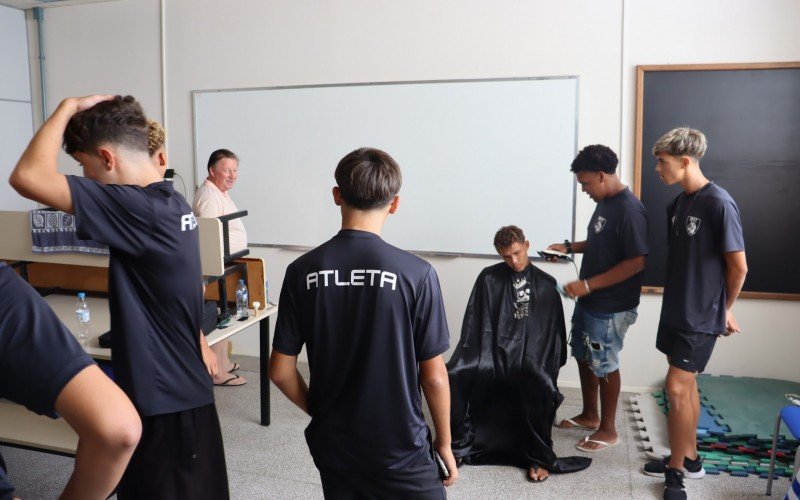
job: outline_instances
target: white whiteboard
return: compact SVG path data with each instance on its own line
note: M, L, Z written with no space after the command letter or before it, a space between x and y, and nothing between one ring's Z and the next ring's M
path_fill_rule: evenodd
M338 162L346 153L363 146L382 148L398 162L403 172L400 209L388 219L381 236L394 245L411 251L470 254L495 254L492 241L497 228L510 224L521 226L535 249L573 235L574 179L568 168L576 152L578 82L575 77L545 79L515 79L298 87L194 92L196 185L204 181L208 156L219 147L233 150L240 159L239 178L231 194L238 207L250 213L245 220L250 244L317 246L331 237L340 227L339 209L332 202L333 173Z

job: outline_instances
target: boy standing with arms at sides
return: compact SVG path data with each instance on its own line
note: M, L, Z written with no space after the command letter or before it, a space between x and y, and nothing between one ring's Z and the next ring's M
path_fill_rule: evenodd
M619 357L627 329L636 321L646 257L649 252L647 241L648 226L646 213L642 204L620 180L616 172L618 161L616 154L608 147L601 145L590 145L580 151L570 167L581 187L597 204L589 224L586 241L549 245L549 249L567 253L584 253L579 280L565 285L565 292L577 300L572 319L571 349L578 364L582 391L583 407L581 414L558 423L558 427L564 429L575 428L593 430L593 434L580 440L576 446L580 451L593 453L619 444L615 422L617 405L621 384ZM601 414L598 414L598 389L599 389Z
M658 140L652 150L657 159L656 171L666 185L680 184L683 191L667 208L668 232L668 255L661 316L655 346L668 357L669 368L666 379L666 390L669 402L668 427L671 456L645 464L644 472L649 475L665 477L664 498L668 500L688 498L684 489L684 477L699 478L705 474L696 446L696 431L700 413L700 404L696 377L698 372L703 372L719 335L728 335L741 331L732 312L732 307L743 285L747 270L741 219L737 205L728 192L703 176L699 163L708 146L703 132L686 127L671 130Z
M438 279L432 265L383 241L379 235L386 218L397 210L402 179L399 166L386 152L364 147L345 156L335 170L334 204L341 207L342 229L334 238L296 260L288 267L281 292L280 305L270 364L270 379L296 405L313 417L305 433L310 452L320 473L325 498L445 498L445 491L434 461L434 449L442 456L450 474L444 485L453 485L458 473L450 445L450 395L448 377L442 354L449 348L449 336ZM297 357L305 343L311 375L308 387L296 368ZM420 385L429 405L436 433L433 443L422 413Z
M91 96L64 100L31 141L12 174L10 183L21 195L75 216L79 236L109 245L109 295L114 373L118 384L131 399L143 420L142 438L119 485L118 498L228 498L228 486L222 440L209 373L216 370L216 363L200 330L202 292L198 232L191 208L168 181L163 180L148 153L148 122L139 104L130 96ZM65 151L82 164L85 177L65 176L57 170L57 155L62 139Z

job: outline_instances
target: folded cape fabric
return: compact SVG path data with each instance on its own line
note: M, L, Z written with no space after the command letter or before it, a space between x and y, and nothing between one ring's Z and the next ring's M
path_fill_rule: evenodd
M31 210L30 215L30 224L32 240L32 251L38 253L60 253L73 252L106 255L110 254L108 247L92 240L83 240L78 238L76 230L75 219L73 215L64 212L51 210Z

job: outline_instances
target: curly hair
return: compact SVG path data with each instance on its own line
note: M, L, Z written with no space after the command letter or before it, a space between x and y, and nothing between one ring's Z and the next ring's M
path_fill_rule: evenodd
M524 233L519 227L512 225L508 225L500 228L496 233L494 239L494 245L497 251L509 247L515 243L524 243L526 240Z
M614 173L618 164L618 159L616 154L609 147L602 145L590 145L582 149L575 158L570 166L573 173L586 172L602 172L610 174Z
M75 152L93 153L99 146L106 144L124 147L132 151L144 152L148 151L148 122L141 106L132 96L121 96L117 95L113 99L101 102L90 108L75 114L68 123L63 136L63 149L72 156Z
M161 124L153 120L148 120L148 152L150 156L154 155L156 151L164 145L166 137L166 132Z
M350 153L340 160L335 171L335 178L343 199L349 205L360 210L370 210L384 207L390 204L402 186L402 174L399 166L392 157L383 151L372 148L360 148Z

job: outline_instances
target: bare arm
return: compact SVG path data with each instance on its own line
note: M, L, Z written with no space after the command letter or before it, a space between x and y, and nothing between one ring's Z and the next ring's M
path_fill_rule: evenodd
M566 292L573 297L582 297L587 295L592 292L620 283L635 275L645 269L646 256L642 255L628 259L622 261L608 270L602 273L587 279L585 284L582 280L571 282L564 287ZM589 289L587 290L586 284L588 285Z
M726 274L725 278L727 299L726 306L726 335L741 331L732 311L732 307L742 288L748 270L744 251L738 251L736 252L727 252L723 254L726 264Z
M118 386L107 377L95 364L81 371L70 380L57 397L55 405L56 410L78 435L79 445L75 458L74 471L60 499L108 498L112 494L128 464L141 435L141 422L134 406Z
M87 109L102 101L112 98L112 96L90 96L81 98L69 98L62 101L56 110L34 136L16 166L9 179L11 186L24 197L65 212L72 213L73 209L72 199L66 176L58 171L57 160L64 132L69 121L77 112Z
M216 354L211 349L207 342L205 335L201 329L200 334L200 345L202 358L208 372L212 377L218 374L218 360Z
M430 409L435 431L434 447L445 462L450 473L450 477L444 481L445 486L450 486L455 483L458 477L458 471L455 459L451 449L450 412L450 394L449 381L446 367L441 354L431 359L420 363L420 376L421 386Z
M297 356L289 356L281 353L273 349L270 360L269 375L271 380L288 399L306 413L308 413L308 388L306 383L297 369Z

